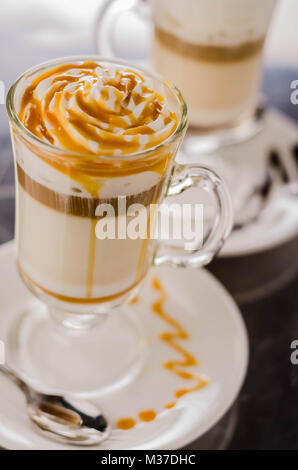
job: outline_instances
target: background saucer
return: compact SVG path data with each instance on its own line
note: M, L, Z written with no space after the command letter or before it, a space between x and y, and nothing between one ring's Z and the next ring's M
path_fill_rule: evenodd
M176 449L186 445L208 431L220 419L233 403L239 391L247 369L248 353L248 343L246 330L241 316L234 302L222 286L206 270L190 270L163 268L153 268L141 293L139 301L132 306L135 314L139 316L145 328L149 352L148 361L142 372L135 381L123 389L100 398L98 403L114 428L110 438L101 445L98 449ZM160 334L171 329L152 310L152 303L158 298L158 294L152 288L152 277L157 275L168 296L164 307L171 317L179 321L189 334L189 339L179 342L200 361L198 365L192 368L192 372L208 377L210 383L204 388L181 397L173 408L165 410L165 404L174 400L174 391L178 388L185 386L185 381L177 377L163 367L165 361L180 358L169 346L161 341ZM0 419L0 445L12 449L56 449L71 448L50 441L39 435L31 425L27 417L23 397L20 391L5 378L0 376L1 388ZM4 341L10 324L17 313L32 301L32 296L23 285L17 274L13 254L13 243L8 243L0 248L0 283L3 291L0 300L0 339ZM115 424L120 417L132 416L137 422L135 427L127 431L117 429ZM154 409L157 414L156 420L149 422L138 421L138 412L143 409Z
M195 132L186 135L180 152L178 156L178 162L207 165L212 168L224 178L230 189L234 207L236 222L238 218L244 219L243 226L233 230L218 256L222 257L243 256L254 254L277 246L287 242L298 236L298 186L297 194L293 194L289 184L298 181L298 158L293 151L293 147L298 144L298 128L295 122L279 111L273 109L269 109L265 112L262 131L252 139L236 145L226 147L216 152L203 155L195 152ZM244 215L239 213L245 204L252 187L262 185L268 171L272 180L269 196L264 203L258 200L252 201L255 205L251 208L252 214L259 213L259 216L250 221L249 214L245 214L249 223L246 223ZM202 200L205 205L204 209L208 217L212 202L202 191L198 190L190 195L185 194L182 201L193 202L197 199ZM269 167L270 152L278 153L282 168L275 165L275 168ZM198 134L197 139L201 139Z
M231 192L235 213L235 227L218 255L207 268L220 280L239 303L251 302L269 295L282 287L292 279L298 271L297 253L298 241L298 128L296 123L284 114L274 109L269 109L265 112L263 130L252 139L237 145L226 147L215 153L201 155L195 152L194 134L187 134L177 161L183 163L207 164L225 179ZM192 203L198 201L204 204L205 224L207 228L213 212L214 202L200 190L191 190L179 198L179 202ZM253 197L249 197L253 189L254 193ZM192 139L191 146L188 139Z

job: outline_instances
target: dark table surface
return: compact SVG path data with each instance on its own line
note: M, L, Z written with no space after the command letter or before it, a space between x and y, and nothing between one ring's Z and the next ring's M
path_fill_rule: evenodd
M250 362L247 376L238 401L238 417L234 435L229 445L230 449L298 449L298 367L290 363L290 345L293 340L298 338L298 277L289 284L261 301L240 307L248 329L250 341ZM27 2L17 2L19 6L18 10L13 12L13 21L1 25L0 38L6 37L10 46L8 51L3 47L0 53L1 64L0 77L4 82L6 91L17 74L34 64L55 56L93 52L92 47L86 48L88 30L80 29L80 41L74 42L75 27L63 26L68 17L59 18L58 24L51 9L46 13L41 6L36 6L35 13L25 17ZM0 244L13 238L14 212L14 198L12 154L4 104L0 105ZM265 71L264 90L270 104L282 110L298 122L298 105L291 104L290 98L291 90L290 85L292 81L298 79L298 69L284 69L272 68ZM17 59L11 61L13 47L17 47ZM15 30L19 24L23 25L24 33ZM60 39L62 29L65 41L62 48ZM47 27L52 27L53 36L49 36ZM34 47L34 57L31 57L32 43Z
M230 444L230 449L298 449L298 366L292 365L290 359L291 350L290 346L292 341L298 338L298 277L290 282L290 284L260 301L241 307L248 331L250 342L250 360L248 372L239 400L239 408L238 421L234 436ZM270 104L280 109L298 122L298 105L293 105L290 100L290 85L292 81L298 78L298 69L269 69L265 71L264 90Z

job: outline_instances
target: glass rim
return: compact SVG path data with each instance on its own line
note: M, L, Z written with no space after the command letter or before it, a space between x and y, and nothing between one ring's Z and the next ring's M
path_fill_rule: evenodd
M35 144L40 146L48 152L50 151L65 156L105 159L112 161L114 160L137 159L152 154L152 152L158 151L178 139L186 128L188 123L188 107L182 94L176 86L155 72L149 71L145 68L133 64L126 60L116 59L95 55L82 55L78 56L67 56L49 60L39 64L30 68L20 75L10 88L7 95L6 102L6 106L9 120L13 122L25 135L27 139ZM15 93L22 80L30 76L39 71L41 72L51 66L59 65L60 63L89 61L87 60L92 60L99 63L109 63L115 65L126 65L133 69L159 81L167 86L181 104L181 115L177 126L174 132L166 139L157 145L148 149L116 156L110 155L75 152L70 150L61 148L45 141L41 139L24 126L20 120L16 111L14 103Z

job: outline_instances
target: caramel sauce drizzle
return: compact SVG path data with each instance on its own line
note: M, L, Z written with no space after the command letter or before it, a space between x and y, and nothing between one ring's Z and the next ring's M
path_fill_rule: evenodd
M92 198L97 198L102 184L100 180L140 173L146 171L153 171L163 175L167 169L175 151L169 147L137 159L126 159L125 155L152 148L166 140L176 129L178 120L176 114L167 110L164 98L146 86L144 78L135 71L118 69L113 76L97 62L87 61L80 64L64 64L48 70L34 78L23 94L18 117L27 129L46 143L58 146L61 150L61 154L35 145L21 137L25 145L38 157L57 170L78 183L88 191ZM38 97L37 87L45 80L53 79L42 99ZM136 106L143 102L145 107L137 118L134 114L134 107L127 109L131 100ZM164 124L156 132L148 126L161 117ZM109 108L106 100L112 91L114 104ZM140 139L147 135L148 142L142 146ZM97 92L96 98L91 94L92 86ZM63 154L63 150L74 152L74 154ZM92 141L95 147L89 146ZM100 82L100 87L95 86Z
M160 334L161 340L174 350L181 354L182 358L181 360L171 360L163 364L164 368L186 381L191 380L197 382L192 387L182 388L175 391L175 397L178 399L184 395L204 388L208 383L207 379L196 373L192 373L185 369L198 365L197 359L188 351L177 342L180 340L185 340L189 339L189 335L180 323L170 316L165 310L164 305L167 299L167 294L165 290L157 277L152 278L152 288L159 293L159 298L152 305L153 312L157 315L175 331L171 332L167 331ZM139 420L147 422L154 420L157 415L154 410L141 410L138 415ZM121 429L129 429L135 426L136 422L131 418L124 418L124 424L126 420L130 420L131 427L123 427L123 418L117 421L116 426ZM170 402L165 404L165 409L172 409L176 404L176 402Z
M124 430L128 430L134 427L136 423L134 419L129 417L125 418L122 418L118 420L116 425L117 425L118 428Z
M148 422L152 421L155 419L157 414L156 413L154 410L149 409L147 410L140 411L138 416L141 421Z
M133 304L131 305L138 303L139 301L139 297L137 294L137 296L132 299L131 298L130 304Z
M176 403L174 402L170 402L166 404L165 403L165 408L168 409L170 409L174 407Z
M149 243L151 240L150 231L151 233L151 226L154 221L154 213L149 209L149 215L147 219L147 227L146 238L143 239L142 242L139 258L137 268L137 278L141 277L145 269L146 271L146 264L151 263L151 259L148 255ZM152 198L152 204L156 204L160 198L162 188L157 187L156 185L155 189L154 194Z
M208 383L207 379L197 374L184 370L187 368L198 365L198 361L193 355L177 342L177 340L186 340L190 337L181 324L174 319L165 311L164 306L167 299L167 294L157 277L154 277L152 283L154 289L159 293L160 297L152 306L154 312L170 326L174 329L174 332L165 332L160 335L161 339L182 356L183 360L175 360L169 361L163 364L164 368L170 371L184 380L194 380L197 382L193 387L180 389L175 392L176 397L178 398L188 393L201 389L207 385Z
M177 125L177 118L175 114L167 109L164 98L158 93L147 87L144 77L134 71L119 68L114 70L109 70L104 66L92 61L87 61L79 64L70 63L54 67L35 77L25 91L23 95L18 116L20 120L28 130L46 142L79 154L114 156L134 153L140 150L146 150L159 144L172 134ZM150 126L160 118L157 130ZM147 137L143 144L141 137ZM45 87L45 90L40 90L40 85Z

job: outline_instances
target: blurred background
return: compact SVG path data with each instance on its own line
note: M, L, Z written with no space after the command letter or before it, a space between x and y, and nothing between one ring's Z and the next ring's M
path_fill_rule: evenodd
M237 423L235 433L230 445L232 449L298 448L298 411L297 407L298 385L298 368L290 364L290 342L298 337L298 277L281 289L277 289L272 295L257 302L241 307L249 331L251 347L251 356L248 376L239 399ZM60 56L95 53L95 44L94 31L96 19L102 0L9 0L0 4L0 79L4 85L6 93L19 74L28 68L43 61ZM263 89L270 105L279 109L298 122L298 105L293 105L290 100L291 90L291 82L298 79L298 0L280 0L273 21L266 47ZM1 100L0 111L0 244L13 238L14 212L14 183L12 154L5 105Z
M0 79L4 85L6 93L11 85L18 76L28 68L45 60L66 55L76 55L95 52L95 25L97 14L104 0L35 0L11 0L7 2L1 2L0 9ZM298 121L298 107L290 104L290 84L298 75L298 30L297 26L298 4L297 0L280 0L280 4L276 10L266 47L265 62L266 67L264 79L264 89L270 104L284 111ZM5 107L2 102L0 106L0 198L6 200L7 207L1 207L1 219L5 222L1 224L0 233L0 243L4 242L12 237L13 204L7 202L7 197L11 200L13 193L13 168L6 113Z

